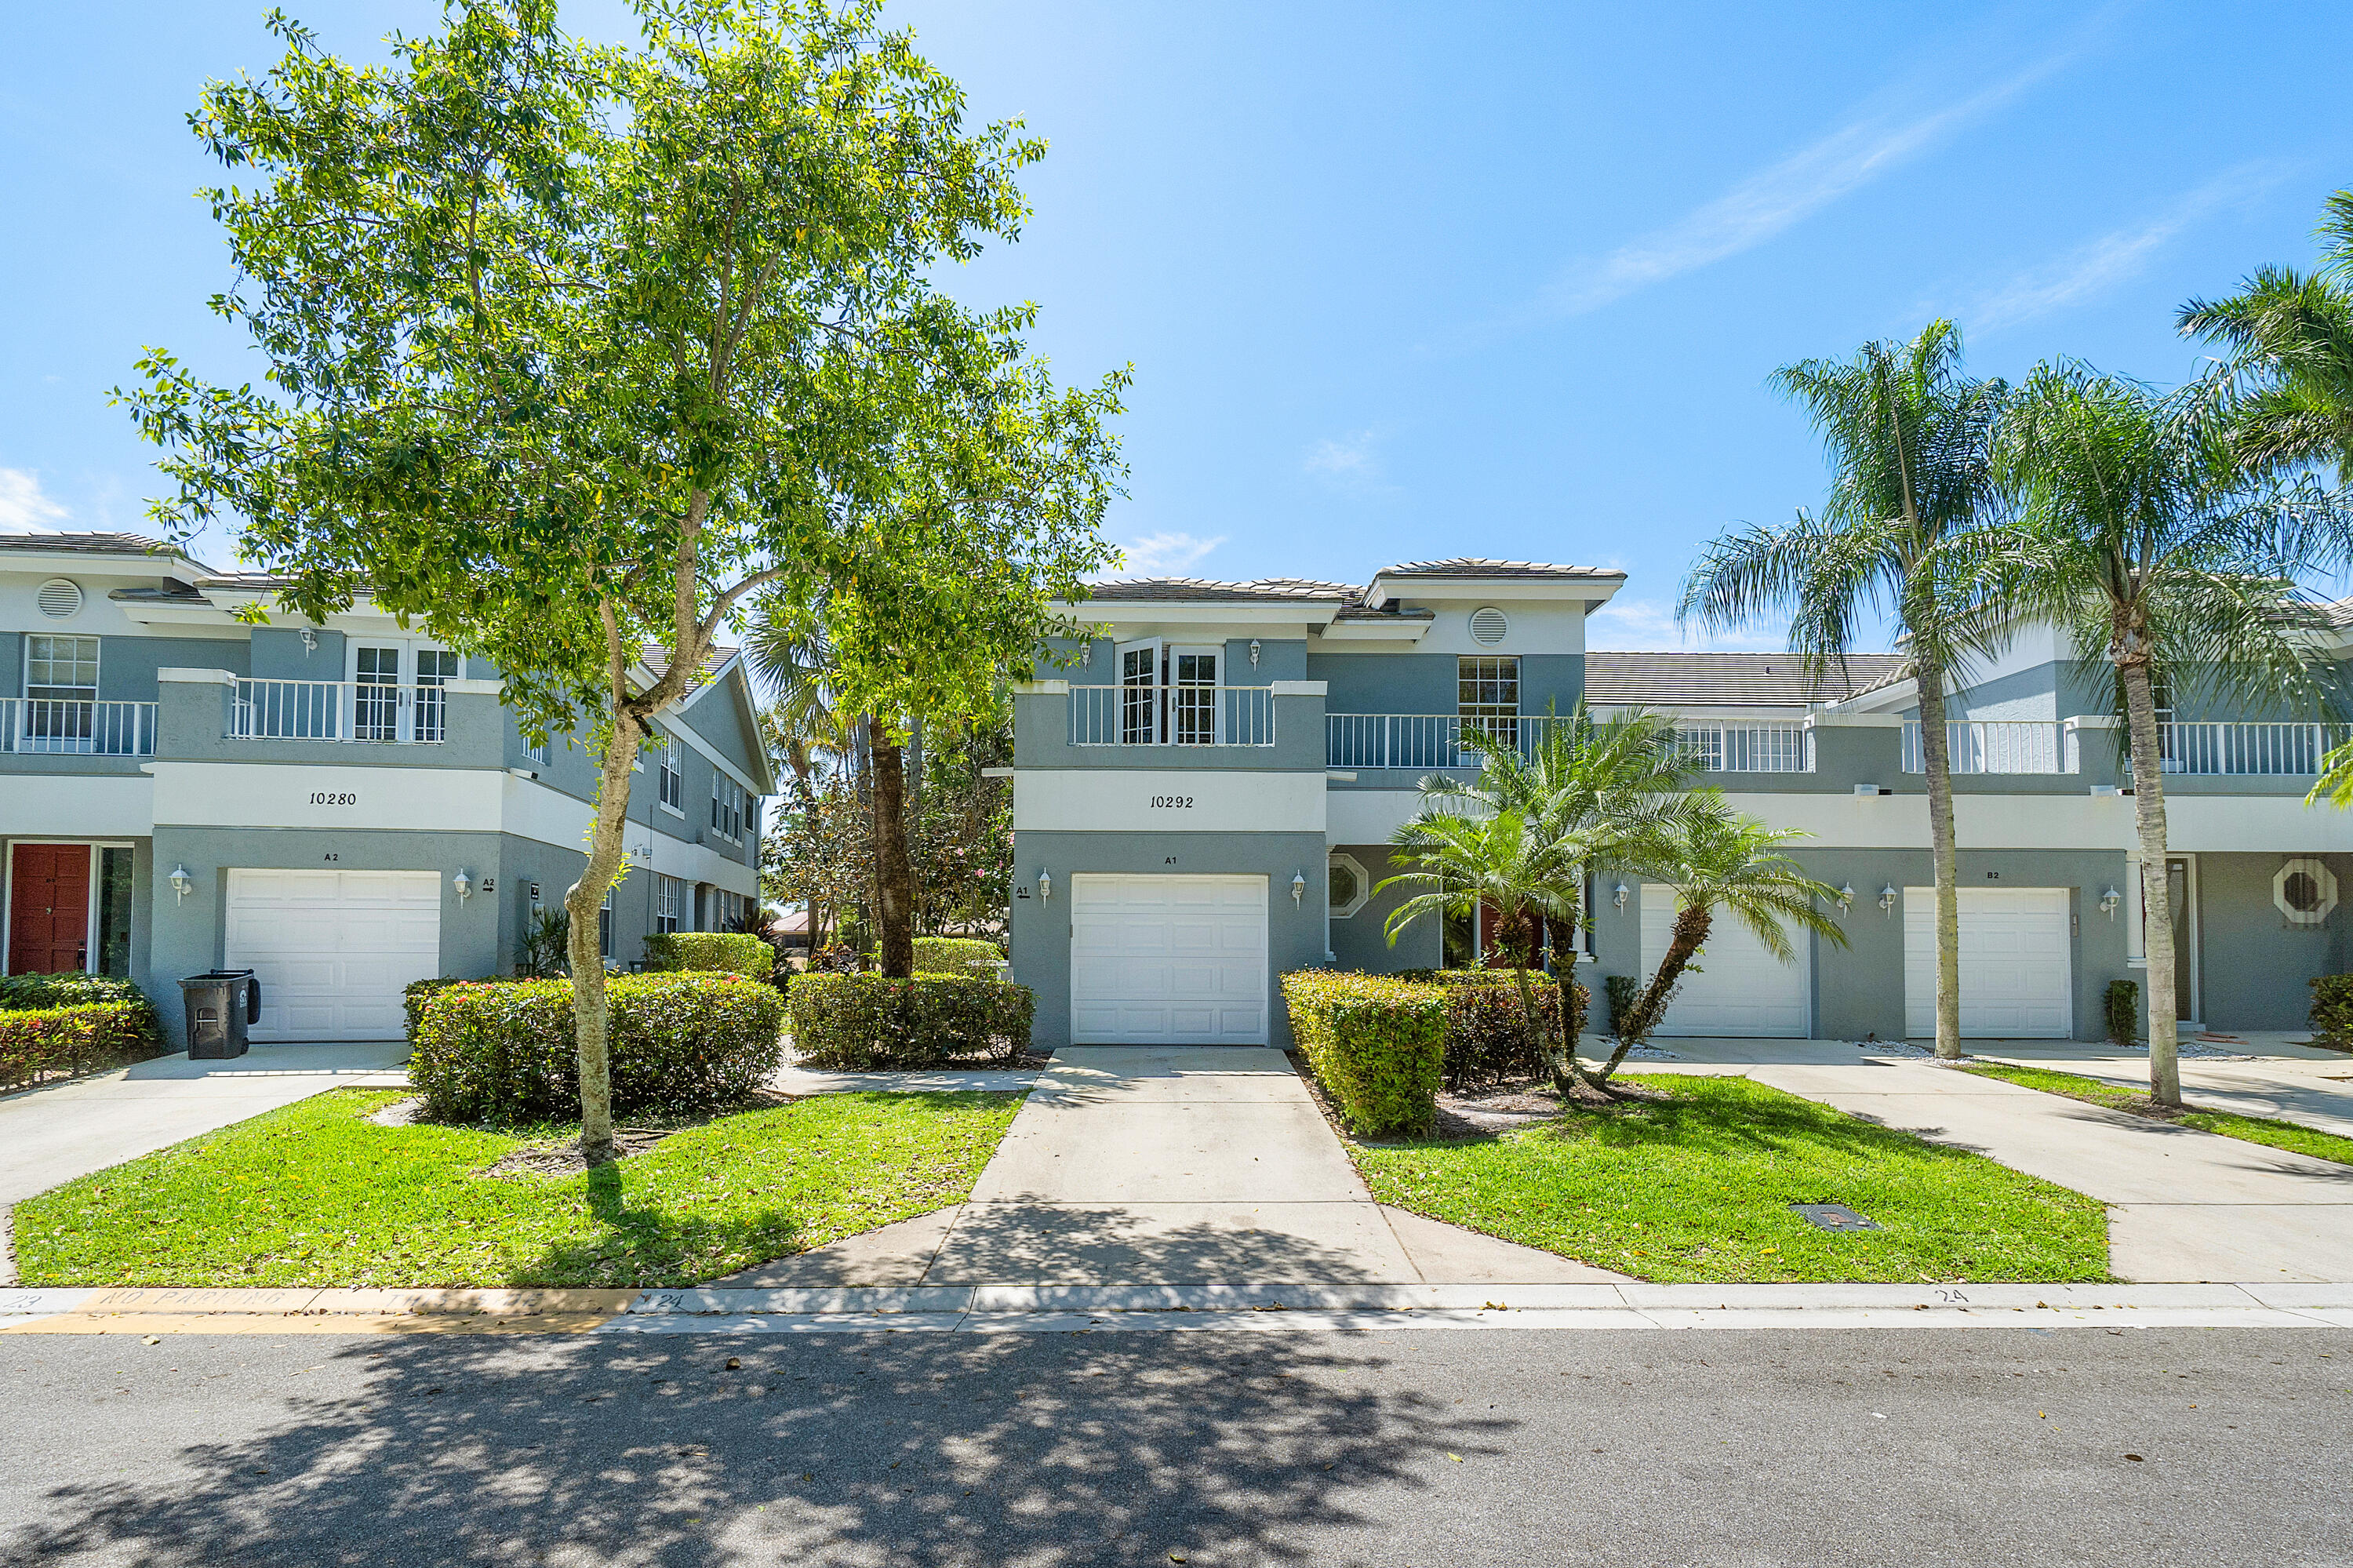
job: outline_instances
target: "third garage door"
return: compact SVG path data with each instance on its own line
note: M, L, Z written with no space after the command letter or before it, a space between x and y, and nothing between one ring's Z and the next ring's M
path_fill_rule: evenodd
M1267 877L1260 875L1074 874L1071 880L1072 1042L1081 1044L1260 1044L1268 1042Z
M1972 1038L2067 1038L2073 1033L2071 895L2066 888L1960 889L1958 892L1960 1033ZM1931 887L1907 887L1905 891L1906 1034L1919 1040L1934 1037L1936 981L1935 890Z
M1804 1037L1810 1032L1810 933L1794 937L1796 960L1785 962L1772 956L1738 918L1718 908L1703 950L1686 974L1656 1034L1683 1036ZM1646 884L1641 891L1642 980L1654 974L1669 946L1676 907L1672 888Z
M435 872L231 870L227 874L226 953L227 968L252 968L262 986L262 1013L251 1034L257 1041L397 1040L405 1031L403 991L407 983L439 973L440 876Z

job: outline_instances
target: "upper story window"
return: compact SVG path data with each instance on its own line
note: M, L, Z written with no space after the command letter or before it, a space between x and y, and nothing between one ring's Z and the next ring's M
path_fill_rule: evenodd
M523 753L527 760L545 767L550 761L551 748L550 742L545 739L533 740L526 734L524 737Z
M680 744L674 736L666 741L661 749L659 771L660 806L679 815L684 816L682 760Z
M1119 739L1121 744L1217 745L1222 743L1226 699L1220 693L1222 646L1175 646L1154 640L1121 647L1118 652L1120 674Z
M1464 729L1474 727L1507 744L1516 744L1520 706L1520 673L1518 657L1482 655L1458 657L1458 718Z
M100 640L94 636L30 634L26 640L26 695L32 700L87 702L96 700L99 678Z
M741 842L744 832L746 794L743 787L724 775L713 770L711 825L714 833L732 841Z

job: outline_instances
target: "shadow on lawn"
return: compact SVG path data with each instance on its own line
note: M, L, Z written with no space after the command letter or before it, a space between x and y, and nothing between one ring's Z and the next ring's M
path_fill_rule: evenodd
M633 1204L628 1196L628 1161L594 1166L584 1174L588 1211L602 1228L593 1236L557 1243L513 1270L509 1282L518 1286L628 1286L692 1284L726 1266L707 1260L765 1252L773 1257L800 1251L807 1245L802 1220L789 1210L770 1207L751 1215L715 1220L678 1217L650 1204Z
M1375 1389L1388 1355L1357 1340L1231 1334L991 1336L866 1333L792 1337L384 1338L343 1342L332 1359L365 1368L355 1392L262 1406L259 1432L189 1443L164 1473L52 1487L0 1541L0 1559L22 1563L90 1559L174 1568L243 1563L659 1563L673 1568L751 1563L1075 1565L1111 1563L1302 1561L1302 1532L1364 1522L1355 1499L1418 1492L1440 1454L1499 1455L1518 1423L1461 1412L1437 1393Z

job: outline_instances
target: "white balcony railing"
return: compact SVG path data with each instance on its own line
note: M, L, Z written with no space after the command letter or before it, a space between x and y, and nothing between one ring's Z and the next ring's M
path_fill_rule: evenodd
M0 698L0 751L19 753L142 757L154 756L157 703L37 698Z
M447 693L440 685L240 679L236 681L229 734L237 738L391 743L439 743L447 734Z
M2310 776L2319 773L2327 753L2353 739L2353 726L2308 723L2239 722L2180 722L2159 725L2158 744L2162 771L2172 775Z
M1071 742L1073 746L1159 745L1241 747L1271 747L1275 740L1275 712L1272 688L1179 683L1070 687Z
M1810 733L1802 721L1715 722L1706 721L1679 721L1675 726L1678 741L1683 749L1709 771L1756 773L1809 773L1814 770Z
M1454 715L1379 715L1337 714L1326 715L1327 767L1342 768L1394 768L1417 769L1477 768L1480 752L1462 736L1472 731L1527 756L1539 747L1549 726L1568 721L1549 715L1466 718Z
M2078 738L2062 723L2041 721L1948 721L1947 727L1949 765L1952 774L2022 775L2063 774L2079 771ZM1903 771L1921 774L1926 769L1921 724L1914 720L1904 725L1901 745Z

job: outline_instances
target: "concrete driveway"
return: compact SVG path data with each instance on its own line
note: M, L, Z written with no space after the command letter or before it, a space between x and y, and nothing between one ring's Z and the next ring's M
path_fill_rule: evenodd
M2183 1057L2179 1064L2185 1097L2199 1107L2288 1121L2345 1137L2353 1137L2353 1054L2251 1040L2245 1044L2225 1048L2250 1054L2244 1059ZM2146 1052L2126 1052L2079 1043L2026 1044L2003 1042L1975 1053L1987 1058L2090 1076L2137 1089L2146 1089L2149 1075Z
M177 1054L100 1075L0 1097L0 1217L15 1203L58 1184L340 1086L401 1086L406 1081L398 1069L409 1050L404 1042L368 1044L259 1045L234 1061L195 1061ZM14 1266L0 1224L0 1281L14 1280Z

